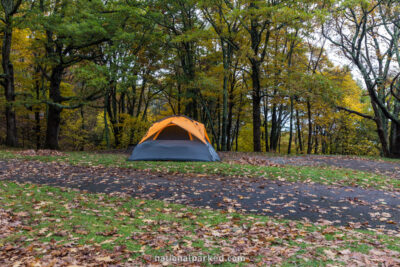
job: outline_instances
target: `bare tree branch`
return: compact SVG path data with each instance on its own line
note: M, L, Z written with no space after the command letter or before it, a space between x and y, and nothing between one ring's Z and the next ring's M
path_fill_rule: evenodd
M374 120L375 122L375 118L373 116L365 114L352 110L349 109L344 107L338 106L335 107L339 110L347 111L346 112L360 116L367 119Z

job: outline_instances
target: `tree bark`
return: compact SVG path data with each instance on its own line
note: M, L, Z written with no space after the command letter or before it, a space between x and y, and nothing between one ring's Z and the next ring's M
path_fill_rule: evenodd
M59 136L61 117L62 108L56 104L61 104L62 100L60 89L61 81L63 74L64 68L60 65L53 68L50 79L50 86L49 91L50 89L49 95L51 100L54 104L49 104L48 109L47 128L46 133L45 148L50 149L59 149Z
M36 144L36 149L40 149L41 145L40 138L41 133L40 116L40 110L35 110L35 126ZM40 96L41 88L39 80L38 81L38 77L35 82L36 96L36 100L38 101L40 100ZM39 75L41 74L40 71L39 67L36 67L36 74ZM42 79L44 78L42 74ZM42 82L42 87L43 85L43 80Z
M265 146L266 152L269 152L270 150L269 141L269 137L268 120L268 116L269 112L268 107L268 96L265 96L264 105L264 120L265 138Z
M293 100L294 102L293 97L290 97L290 124L289 135L288 152L286 153L291 154L291 150L293 137L293 109L294 107Z
M110 81L109 86L110 88L108 93L109 95L107 98L108 102L106 106L107 106L107 111L110 121L112 129L114 136L114 148L117 148L120 144L120 128L118 125L119 123L118 118L117 107L116 90L116 86L114 81Z
M198 120L198 102L197 104L198 89L193 86L192 82L194 81L196 73L195 68L195 59L194 42L183 42L182 44L184 53L183 53L181 61L186 80L185 82L187 86L185 94L186 101L187 101L185 106L184 113L195 120Z
M142 84L139 97L137 109L136 117L139 117L141 109L141 107L143 100L145 88L147 82L147 78L146 77L148 73L146 73L148 72L144 73L142 81Z
M234 91L233 93L234 88L234 84L231 84L231 89L229 93L228 112L227 134L227 151L231 151L232 149L233 140L232 139L232 132L233 118L234 96Z
M226 152L227 148L227 143L230 141L227 139L227 135L228 107L228 88L229 74L231 63L231 50L232 50L229 44L227 43L221 38L221 43L223 55L223 69L224 73L223 84L223 92L222 115L222 122L221 145L221 150Z
M396 124L395 123L392 127L394 128L392 132L392 142L390 146L390 152L393 157L399 158L400 156L400 125Z
M318 154L319 147L318 132L318 128L316 125L315 129L315 133L314 137L315 141L314 154Z
M253 152L261 152L261 111L260 104L261 100L260 89L260 70L259 63L253 59L251 65L252 71L251 75L253 88L252 93L252 107L253 129Z
M278 142L277 127L278 129L277 122L277 109L276 104L273 104L272 111L271 123L270 142L270 150L274 152L278 151L277 150Z
M309 100L307 102L307 106L308 124L308 139L307 154L311 154L312 150L312 135L313 129L312 121L311 104Z
M18 8L20 1L16 4L15 8L13 4L14 1L10 0L1 2L4 10L4 31L2 53L2 64L4 75L3 79L2 84L4 88L6 101L5 113L6 117L6 146L18 147L17 130L16 124L15 103L15 93L14 76L14 72L13 65L10 58L12 41L13 21L13 16L15 12L16 8Z
M111 148L110 147L109 129L108 124L107 113L108 105L109 107L108 93L106 93L104 101L103 120L104 118L104 130L105 134L106 144L107 149Z
M240 93L240 99L239 103L237 116L235 130L235 151L238 151L238 141L240 126L240 117L242 110L243 95L244 94Z
M220 102L220 98L218 98L216 107L217 111L216 113L217 117L217 140L219 140L217 144L217 150L220 151L221 149L221 131L222 133L221 124L221 115Z
M394 157L400 157L400 125L392 122L391 126L390 143L390 152L393 156ZM394 116L399 117L400 111L400 102L396 102L394 105L393 112Z
M40 137L41 132L39 131L41 130L40 123L40 113L37 111L35 111L35 127L36 143L36 148L37 150L40 149L41 146Z
M298 110L296 108L296 112L297 128L298 142L300 153L304 152L303 151L303 143L302 139L301 128L299 114Z
M85 130L85 120L83 107L82 106L80 110L81 120L82 118L81 124L81 128L83 134ZM84 150L85 141L81 143L80 146L79 150L81 151L85 151Z

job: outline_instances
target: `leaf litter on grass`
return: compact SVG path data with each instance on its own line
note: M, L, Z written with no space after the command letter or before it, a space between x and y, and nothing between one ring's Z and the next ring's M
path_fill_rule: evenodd
M24 185L0 181L1 225L7 231L1 236L0 265L24 264L34 261L38 266L59 265L85 265L94 266L103 264L136 265L160 264L155 261L155 255L173 255L177 256L200 255L242 255L246 260L243 265L283 265L317 261L327 264L333 262L343 265L368 266L375 265L399 265L400 248L398 246L400 237L381 235L374 233L358 231L350 227L334 227L328 220L317 224L301 221L279 221L263 216L253 216L227 212L193 208L158 201L134 199L125 194L87 194L69 189L63 189L46 186ZM215 264L221 263L217 259L208 263ZM365 245L363 250L357 247Z

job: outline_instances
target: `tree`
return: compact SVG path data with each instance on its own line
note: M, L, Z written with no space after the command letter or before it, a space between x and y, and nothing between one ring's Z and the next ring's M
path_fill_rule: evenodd
M203 14L207 20L211 25L219 38L222 52L223 72L223 86L222 121L221 146L221 151L226 151L229 145L230 140L228 138L228 122L232 120L228 118L228 87L229 77L231 76L233 56L234 51L239 48L235 40L240 29L240 23L237 17L228 15L229 10L227 5L224 0L215 0L211 1L205 1L202 7ZM230 1L228 6L234 6L235 5L234 1Z
M168 45L175 51L179 61L183 76L181 79L185 88L185 101L184 114L198 120L199 115L198 108L199 108L198 97L199 90L195 84L196 74L196 48L198 39L201 32L202 24L197 15L197 6L196 1L172 0L165 1L158 0L148 1L151 11L147 13L147 17L162 27L167 35Z
M262 97L261 90L261 72L260 67L264 60L267 50L268 44L272 29L272 13L269 7L276 4L275 1L271 2L268 1L266 5L262 4L258 1L250 1L247 10L246 17L248 17L246 23L242 19L242 24L244 28L250 36L250 41L251 53L249 53L248 58L251 68L252 92L251 94L252 98L253 131L253 149L257 152L261 151L261 108L260 106Z
M397 1L385 0L372 2L358 1L350 4L346 3L342 4L334 5L333 10L335 12L333 18L324 25L323 30L324 37L341 50L344 56L348 59L356 66L362 77L372 105L374 115L365 114L341 107L341 109L374 121L376 125L378 134L381 144L383 155L400 157L400 121L399 117L400 109L398 90L400 84L393 77L397 75L392 72L394 65L394 57L399 54L398 49L398 44L400 33L400 28L398 23L399 11L399 5Z
M101 91L89 92L83 92L79 97L67 97L62 95L61 86L62 80L65 72L76 64L85 60L93 60L99 56L99 51L98 46L111 39L118 30L124 19L127 15L112 9L112 7L104 4L102 1L92 1L88 2L79 0L73 1L62 1L62 3L53 3L51 0L46 6L42 3L34 10L31 28L36 34L36 40L42 44L46 51L45 59L43 57L41 68L50 84L49 87L49 99L45 100L48 107L46 136L45 147L51 149L59 149L59 143L58 141L61 118L61 113L63 109L74 109L82 106L84 102L90 101L103 95Z
M284 27L295 24L310 15L302 11L303 6L295 1L264 1L250 0L241 2L235 6L229 5L232 11L239 14L239 19L244 30L247 35L247 39L249 43L246 50L246 56L249 63L250 75L252 82L251 98L252 100L253 136L253 147L254 151L261 151L261 102L264 96L261 84L262 78L262 64L264 63L268 50L270 38L272 34L278 32ZM245 45L240 48L243 49Z
M14 26L14 16L18 11L19 7L21 6L22 0L2 0L1 5L4 13L2 18L0 18L4 25L3 31L2 58L2 63L3 73L0 77L1 79L0 83L4 88L5 95L6 101L5 113L6 117L6 145L14 147L18 146L17 132L16 121L15 106L15 102L14 66L10 58L11 52L12 38Z

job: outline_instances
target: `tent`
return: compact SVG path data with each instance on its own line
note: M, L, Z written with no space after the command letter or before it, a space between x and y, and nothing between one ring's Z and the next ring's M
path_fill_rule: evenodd
M136 161L143 160L161 160L184 161L219 161L220 159L213 147L212 147L204 125L185 116L170 116L172 117L167 117L155 123L151 126L146 134L135 148L128 160Z

